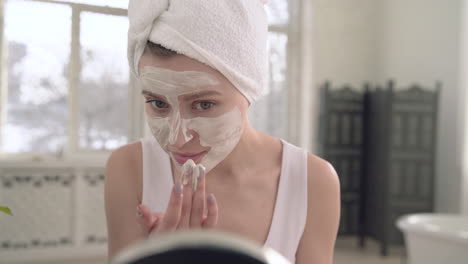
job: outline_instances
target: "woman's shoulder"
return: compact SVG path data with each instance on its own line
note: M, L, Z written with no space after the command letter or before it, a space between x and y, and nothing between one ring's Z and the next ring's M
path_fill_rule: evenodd
M114 150L109 157L106 164L105 173L106 185L114 186L127 186L127 188L135 190L137 193L141 193L142 159L142 146L140 141L136 141L122 146ZM128 188L128 187L133 186L136 188Z
M305 149L287 141L283 139L279 138L270 138L282 142L283 146L289 149L289 153L293 152L296 156L299 155L303 157L306 156L307 172L308 177L308 181L314 183L317 187L316 183L325 184L338 184L338 177L335 170L331 164L327 161L316 155L309 152Z
M314 188L320 188L326 186L326 187L336 189L336 186L339 185L339 179L337 174L333 166L326 160L316 155L309 152L305 149L301 147L297 146L282 139L278 139L289 148L294 150L297 153L301 155L306 155L307 173L308 182L309 187Z
M315 188L327 187L329 189L336 189L337 186L339 186L339 179L337 174L333 166L327 161L316 155L307 152L307 157L308 177L309 183Z
M336 173L331 163L315 154L308 152L307 155L307 161L308 165L312 170L312 172L325 173L332 173L332 174Z
M142 154L142 145L140 140L121 146L113 151L112 152L109 157L106 166L110 165L119 164L125 164L125 166L134 166L141 162Z

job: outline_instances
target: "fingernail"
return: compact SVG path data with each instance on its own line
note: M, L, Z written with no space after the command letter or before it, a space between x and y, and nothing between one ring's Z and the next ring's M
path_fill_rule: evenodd
M192 177L192 190L195 192L197 189L199 174L200 172L197 165L195 168L194 166Z
M181 182L185 185L187 185L189 182L190 175L194 174L193 173L193 167L196 166L193 160L189 159L183 164L182 169L182 174L181 176L182 180Z
M186 174L189 175L191 175L193 172L193 166L195 165L189 164L189 166L187 168ZM190 161L192 161L191 159Z
M143 215L142 211L141 213L140 205L138 205L136 209L137 210L136 214L138 215L136 216L142 217Z
M183 185L181 183L177 183L175 186L175 190L177 194L182 194L183 190Z
M199 179L201 180L205 175L206 170L204 166L200 164L198 165L199 173Z
M215 196L211 193L210 195L209 193L208 200L208 204L210 205L214 205L216 202Z
M185 185L186 179L186 177L184 173L182 173L180 177L180 180L177 182Z
M189 180L193 172L193 168L190 166L189 165L184 175L184 177L183 184L186 185L189 183Z
M187 170L185 166L184 166L181 173L179 183L183 184L184 185L186 184L188 175L187 172Z
M182 181L180 182L184 185L187 185L188 184L189 176L188 174L184 174L182 177Z

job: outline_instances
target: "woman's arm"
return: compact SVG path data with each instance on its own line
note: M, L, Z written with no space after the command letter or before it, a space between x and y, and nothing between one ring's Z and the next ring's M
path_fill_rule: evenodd
M137 206L140 204L137 187L140 182L137 178L138 166L140 166L135 158L135 155L141 155L141 146L138 152L138 143L134 143L115 150L109 158L106 165L105 178L105 207L107 224L108 238L108 255L109 261L119 251L134 242L147 236L145 232L137 221L136 212Z
M333 167L327 162L315 156L309 154L308 159L308 209L306 226L296 254L296 264L332 264L335 242L338 230L340 214L340 186L339 179Z

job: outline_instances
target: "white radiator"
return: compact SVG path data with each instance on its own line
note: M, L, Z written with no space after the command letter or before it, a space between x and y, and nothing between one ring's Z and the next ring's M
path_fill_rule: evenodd
M17 263L34 261L39 262L54 262L63 260L63 263L69 263L73 260L92 258L105 258L107 249L106 227L104 205L104 166L94 165L90 166L53 162L42 163L18 164L11 164L0 163L0 205L8 206L12 211L14 215L0 214L0 263Z

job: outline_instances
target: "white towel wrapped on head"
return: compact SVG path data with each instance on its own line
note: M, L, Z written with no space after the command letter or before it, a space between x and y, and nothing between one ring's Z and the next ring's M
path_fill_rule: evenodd
M130 0L128 12L130 26L128 36L128 57L131 69L138 77L138 65L148 40L152 42L197 60L219 71L251 102L255 101L261 94L266 66L266 47L268 24L263 4L266 0Z

